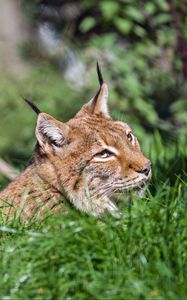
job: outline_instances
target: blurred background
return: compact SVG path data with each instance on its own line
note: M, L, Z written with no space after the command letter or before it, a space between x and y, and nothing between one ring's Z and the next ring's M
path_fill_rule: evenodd
M110 95L109 106L113 117L129 123L147 155L161 156L162 150L167 148L167 156L171 148L186 145L187 127L187 4L186 0L177 1L171 0L138 1L134 0L105 0L99 1L83 0L0 0L0 159L7 162L17 170L21 170L31 155L35 144L34 130L36 121L36 116L22 100L23 96L35 102L42 110L65 122L74 115L80 107L94 95L98 88L98 83L96 71L96 60L101 64L105 81L108 82ZM8 179L0 175L0 187L4 186Z

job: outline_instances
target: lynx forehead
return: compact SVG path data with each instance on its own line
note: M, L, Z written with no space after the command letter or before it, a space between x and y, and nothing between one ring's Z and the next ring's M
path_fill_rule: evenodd
M32 216L37 210L43 214L46 210L60 210L60 205L55 206L56 200L63 202L64 196L78 209L94 215L99 215L106 211L115 214L118 209L115 200L111 200L111 196L118 192L134 189L142 191L151 178L151 163L142 153L137 139L132 132L129 126L123 122L112 120L109 114L108 107L108 87L104 82L98 65L97 65L100 87L96 95L86 104L81 109L75 116L66 123L62 123L51 116L39 110L34 104L27 100L26 101L38 115L35 133L36 133L37 142L34 154L30 163L23 173L3 191L0 195L1 202L9 200L12 204L12 210L16 212L26 192L26 198L22 213L23 217ZM3 213L7 213L7 208L5 208Z

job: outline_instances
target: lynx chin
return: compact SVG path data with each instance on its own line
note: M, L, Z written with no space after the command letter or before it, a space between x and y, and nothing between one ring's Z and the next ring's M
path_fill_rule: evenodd
M20 207L22 208L21 214L22 218L30 218L38 212L41 218L46 211L59 211L63 208L62 204L65 198L73 204L76 209L80 210L93 215L98 216L105 212L109 212L115 215L118 210L114 195L120 192L132 190L139 190L141 193L151 178L151 163L142 153L137 139L128 124L114 120L110 117L108 109L108 89L107 84L103 82L102 74L97 64L97 69L100 85L98 92L89 102L85 104L75 116L66 123L61 122L50 115L40 111L31 101L25 100L37 114L37 122L35 132L37 141L34 153L30 162L24 171L0 193L0 203L4 215L11 213L15 214Z

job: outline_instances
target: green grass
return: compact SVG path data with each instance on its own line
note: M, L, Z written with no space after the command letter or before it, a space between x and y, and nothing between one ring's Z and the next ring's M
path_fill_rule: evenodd
M1 255L0 264L0 293L1 299L110 299L187 299L187 293L187 202L186 165L187 159L185 141L181 139L164 146L157 133L154 140L151 153L153 164L153 182L143 199L137 199L133 196L127 201L121 204L122 218L116 219L107 215L100 219L88 216L76 211L72 207L67 206L69 212L66 216L55 215L41 222L30 225L25 225L16 220L12 223L1 222L0 233L1 242L0 251Z

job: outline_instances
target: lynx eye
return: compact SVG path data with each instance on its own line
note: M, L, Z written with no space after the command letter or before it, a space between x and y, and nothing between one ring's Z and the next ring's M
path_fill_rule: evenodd
M128 141L132 143L133 145L135 142L135 137L134 136L130 131L127 135L127 137Z
M103 152L98 153L95 155L96 157L104 159L107 158L112 157L110 156L114 155L114 153L106 149L102 151Z

